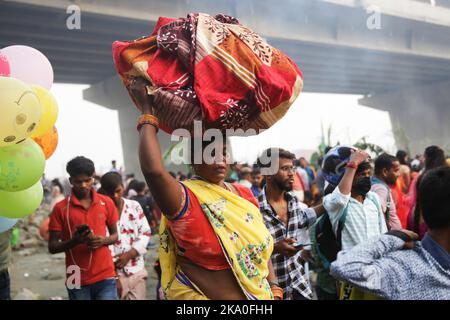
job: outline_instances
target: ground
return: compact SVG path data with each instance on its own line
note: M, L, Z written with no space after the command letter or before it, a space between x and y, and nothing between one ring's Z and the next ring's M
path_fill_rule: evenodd
M12 264L10 268L11 284L11 297L18 299L68 299L68 295L65 286L65 257L64 253L52 255L48 253L45 240L41 240L42 242L33 247L24 249L14 250ZM157 247L149 250L146 256L146 267L149 274L147 281L147 299L156 299L156 294L155 290L157 282L157 276L153 268L153 264L156 260L158 255ZM153 241L158 242L158 236L153 236ZM29 290L22 290L25 288Z

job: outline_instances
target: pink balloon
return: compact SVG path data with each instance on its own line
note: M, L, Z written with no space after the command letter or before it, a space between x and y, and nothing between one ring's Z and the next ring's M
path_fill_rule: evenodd
M6 76L6 77L10 76L10 68L8 60L4 54L0 51L0 76Z
M53 69L48 59L39 51L29 46L13 45L2 49L2 54L6 57L9 64L10 72L10 76L21 80L30 85L32 84L41 86L49 90L50 90L53 82Z

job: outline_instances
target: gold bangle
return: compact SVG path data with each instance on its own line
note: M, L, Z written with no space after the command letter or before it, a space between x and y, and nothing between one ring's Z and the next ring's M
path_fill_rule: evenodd
M153 115L147 114L143 114L138 118L137 127L138 132L144 124L149 124L154 126L157 130L158 132L159 126L159 122L158 118Z
M283 300L283 289L277 286L273 286L272 288L271 286L272 295L273 293L274 298L280 298L278 299Z

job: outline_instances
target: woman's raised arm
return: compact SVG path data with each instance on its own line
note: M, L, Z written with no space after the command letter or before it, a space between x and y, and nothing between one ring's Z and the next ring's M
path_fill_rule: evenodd
M157 137L157 128L150 124L145 124L141 126L139 133L139 156L141 169L147 183L152 194L162 213L169 218L174 217L179 211L182 204L183 194L183 190L180 184L168 173L164 167L159 143ZM135 102L140 106L143 114L153 114L152 103L152 97L147 94L146 83L141 77L132 81L129 88Z

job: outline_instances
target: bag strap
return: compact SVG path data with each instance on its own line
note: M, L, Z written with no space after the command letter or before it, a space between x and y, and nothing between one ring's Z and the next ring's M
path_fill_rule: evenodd
M342 248L342 231L344 227L347 215L348 215L348 203L347 205L344 209L343 213L338 222L337 235L336 233L337 239L337 243L340 251Z
M381 208L381 213L382 211L385 217L386 221L386 222L388 225L390 208L392 204L391 202L392 194L392 193L389 187L383 182L379 179L375 177L372 177L372 181L373 183L382 185L387 191L387 192L386 211L384 213Z
M374 203L376 207L379 211L380 212L382 212L382 208L381 205L378 200L377 197L368 196L367 198ZM387 218L386 217L386 221L385 222L388 229L389 231L389 226Z

